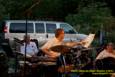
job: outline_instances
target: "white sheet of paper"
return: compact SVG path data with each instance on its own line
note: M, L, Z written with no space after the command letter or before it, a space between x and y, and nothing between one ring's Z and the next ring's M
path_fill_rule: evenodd
M85 46L84 47L88 48L91 44L95 36L95 34L89 34L87 38L82 41L87 43L83 45Z

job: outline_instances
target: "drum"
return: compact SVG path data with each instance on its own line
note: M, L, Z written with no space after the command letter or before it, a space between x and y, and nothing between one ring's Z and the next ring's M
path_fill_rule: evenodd
M101 69L107 70L111 70L115 71L115 58L111 57L105 57L107 58L100 59L95 61L95 65L96 69L103 70Z
M71 53L71 47L64 45L56 45L58 46L51 47L50 50L52 50L52 51L61 53L61 54L65 59L65 63L68 64L72 64L72 60L73 56ZM60 63L59 62L59 64L60 64Z
M82 67L83 67L89 63L91 62L91 58L90 53L91 49L85 48L81 46L76 46L78 47L74 47L71 49L72 57L72 61L76 68L78 69L82 69Z
M90 57L91 48L86 48L80 45L75 47L70 47L63 45L58 45L60 46L55 46L49 49L53 50L51 51L59 52L63 55L61 56L64 56L66 65L73 65L77 68L80 69L86 65L91 61L91 55Z
M47 56L40 56L38 57L39 61L39 62L36 63L39 65L47 66L56 65L56 59L50 58Z

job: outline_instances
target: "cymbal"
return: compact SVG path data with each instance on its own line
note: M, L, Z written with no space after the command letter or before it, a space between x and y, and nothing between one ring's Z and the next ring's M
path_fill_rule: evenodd
M66 54L64 53L70 52L71 47L64 45L56 45L58 46L54 46L49 49L55 52L60 52L62 54Z

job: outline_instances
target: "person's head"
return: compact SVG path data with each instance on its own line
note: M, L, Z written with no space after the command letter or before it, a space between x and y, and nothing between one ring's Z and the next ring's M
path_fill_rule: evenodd
M61 42L64 38L64 30L61 28L57 29L56 29L55 33L55 37L59 39Z
M113 52L114 47L113 42L112 44L111 42L107 44L106 48L108 52Z
M30 41L30 35L24 35L24 41L27 43L31 42Z

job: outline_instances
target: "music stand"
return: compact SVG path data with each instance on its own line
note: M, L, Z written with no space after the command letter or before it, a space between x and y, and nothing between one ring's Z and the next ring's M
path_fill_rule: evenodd
M11 48L9 43L9 39L4 39L4 41L3 39L1 44L2 48L5 52L8 57L15 57L13 52Z
M17 72L17 67L18 63L17 54L14 54L13 50L11 48L9 43L9 39L5 39L1 41L3 42L1 44L2 48L5 52L7 56L11 58L15 58L15 77Z

